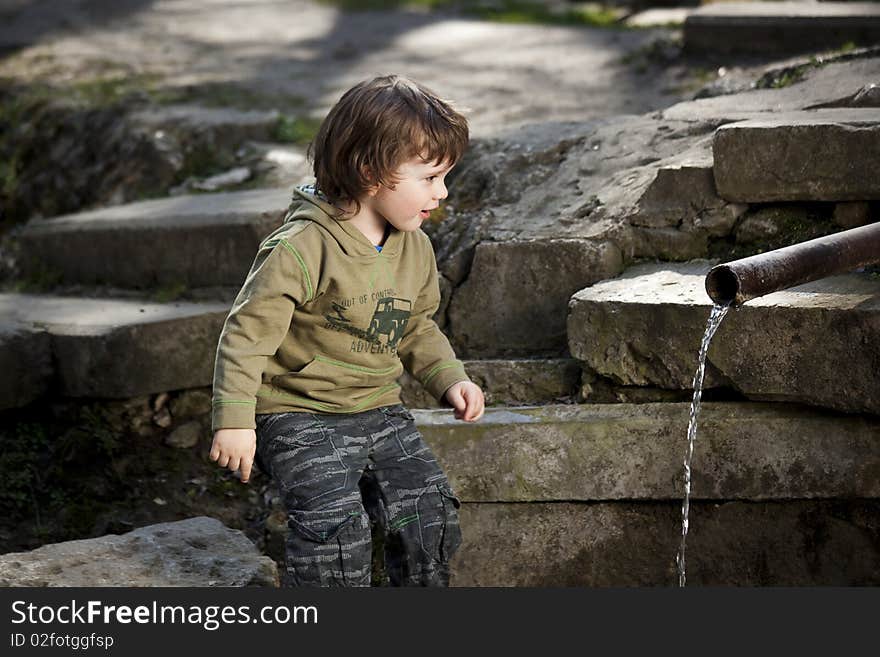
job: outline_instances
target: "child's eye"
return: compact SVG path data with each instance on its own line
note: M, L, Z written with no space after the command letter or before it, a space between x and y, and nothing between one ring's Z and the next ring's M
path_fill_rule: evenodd
M434 175L430 176L429 175L426 179L429 181L433 182L438 176Z

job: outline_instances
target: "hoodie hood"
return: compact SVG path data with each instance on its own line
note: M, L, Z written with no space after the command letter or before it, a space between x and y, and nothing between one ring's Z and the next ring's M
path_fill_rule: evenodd
M335 218L339 212L319 190L313 184L299 186L294 189L292 199L284 219L284 224L302 220L307 220L316 223L336 241L343 252L352 257L377 258L379 254L375 247L365 235L348 221L341 221ZM389 225L389 233L381 252L382 257L396 257L400 251L401 242L403 238L402 232Z

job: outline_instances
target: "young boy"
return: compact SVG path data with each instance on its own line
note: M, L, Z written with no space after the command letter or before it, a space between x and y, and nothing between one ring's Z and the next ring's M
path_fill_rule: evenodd
M287 569L293 584L311 586L369 586L371 578L370 517L386 532L385 565L392 585L448 586L448 561L461 542L456 499L443 472L400 400L397 379L405 368L437 398L455 407L455 418L472 422L483 416L483 391L470 381L445 337L432 319L440 300L436 263L430 241L419 228L447 194L444 178L462 155L469 139L466 120L429 90L403 77L385 76L360 83L345 93L326 117L310 149L317 184L296 189L283 225L266 238L224 324L215 362L212 459L248 480L253 462L278 481L288 514Z

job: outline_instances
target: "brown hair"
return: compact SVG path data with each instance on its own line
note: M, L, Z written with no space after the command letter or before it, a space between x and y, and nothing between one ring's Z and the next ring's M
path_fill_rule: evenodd
M469 137L467 120L433 92L412 80L396 75L388 75L361 82L347 91L330 111L322 123L308 150L309 157L313 161L317 187L333 204L350 201L360 210L359 200L375 185L394 186L394 172L405 160L419 156L432 163L457 162L466 150Z

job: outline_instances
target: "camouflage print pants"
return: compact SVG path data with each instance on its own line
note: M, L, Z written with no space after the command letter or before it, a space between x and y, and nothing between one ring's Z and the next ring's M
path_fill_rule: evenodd
M348 415L334 415L297 412L257 415L257 466L275 479L281 490L288 515L289 530L286 545L287 568L291 581L298 586L370 586L371 577L371 517L385 533L385 566L392 586L448 586L449 577L448 561L461 542L456 500L441 467L416 428L410 412L399 404Z

